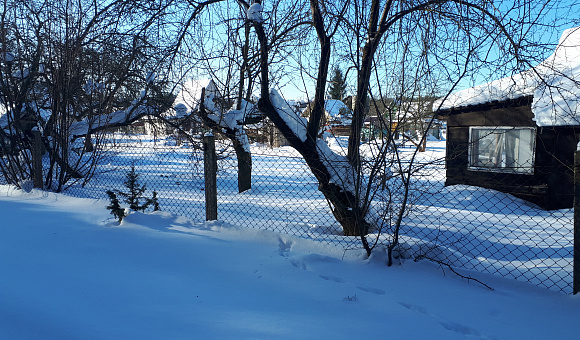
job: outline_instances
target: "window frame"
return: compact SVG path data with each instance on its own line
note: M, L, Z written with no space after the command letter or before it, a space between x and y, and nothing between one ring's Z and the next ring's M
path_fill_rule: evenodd
M488 172L505 173L525 175L534 175L536 148L536 144L537 128L528 126L469 126L468 143L468 162L467 167L469 171ZM531 163L529 167L523 167L515 169L514 168L500 167L482 166L474 165L474 160L475 154L480 145L474 138L474 131L488 130L490 135L491 134L498 130L505 130L505 132L512 130L529 130L531 133L530 145L531 149ZM506 141L505 136L502 142L505 148Z

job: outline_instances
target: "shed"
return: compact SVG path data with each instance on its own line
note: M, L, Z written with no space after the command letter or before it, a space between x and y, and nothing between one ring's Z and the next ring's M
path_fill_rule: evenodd
M519 74L454 93L433 103L437 115L447 120L446 185L466 184L498 190L532 202L545 209L559 209L573 207L573 159L580 137L580 26L564 31L553 54L537 66Z

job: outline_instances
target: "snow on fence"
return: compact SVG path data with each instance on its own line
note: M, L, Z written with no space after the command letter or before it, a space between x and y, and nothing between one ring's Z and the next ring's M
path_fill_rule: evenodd
M445 141L430 141L426 150L418 161L423 163L413 183L412 199L401 229L401 243L397 252L399 262L425 258L468 271L484 272L524 281L553 290L569 293L573 292L573 254L574 244L573 209L546 211L515 197L492 190L462 185L446 186L444 165ZM252 145L252 189L238 194L236 157L234 152L221 141L217 141L217 167L216 171L218 220L228 224L251 228L259 228L330 243L351 250L362 248L359 238L343 236L340 225L335 221L323 196L317 189L317 182L299 155L289 147L271 148L266 146ZM133 165L148 190L157 192L162 210L186 217L196 223L206 221L203 148L198 145L179 143L170 137L161 139L143 135L112 137L110 151L102 160L93 179L86 186L74 185L66 190L68 194L81 197L106 198L105 191L111 189L122 189L126 173ZM377 252L391 240L389 230L368 236L372 244L377 241Z

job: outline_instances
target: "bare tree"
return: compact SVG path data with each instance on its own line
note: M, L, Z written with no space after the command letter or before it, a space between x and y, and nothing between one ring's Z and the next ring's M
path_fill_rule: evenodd
M342 225L345 235L358 236L369 255L373 246L368 240L383 233L390 235L389 257L398 245L402 222L412 202L413 177L422 167L415 162L416 154L425 148L425 133L434 122L422 120L421 135L410 158L401 156L393 128L397 115L405 111L404 103L413 98L444 96L460 86L518 72L541 60L550 48L537 43L540 35L546 32L554 33L574 13L555 18L545 17L547 11L562 6L549 0L540 3L527 0L503 1L424 0L402 1L387 0L347 1L304 0L285 7L277 3L237 0L246 12L246 16L231 12L229 19L237 19L245 37L256 35L258 41L259 67L254 79L260 80L257 106L249 102L246 108L269 118L288 141L302 156L314 175L337 221ZM333 152L319 137L329 76L329 64L345 65L348 82L355 83L354 107L348 146L344 155ZM292 110L277 90L284 85L301 85L311 101L311 112L307 120ZM230 57L214 37L226 34L216 29L205 35L205 57L213 63ZM386 137L363 146L363 131L369 107L377 112L377 122ZM223 6L224 0L197 2L182 31L196 28L190 24L205 9ZM232 74L244 74L245 66L240 65L237 72L225 72L222 79L232 79ZM252 34L248 35L247 22L253 26ZM216 23L215 18L207 17L205 22ZM207 113L219 116L224 114L211 110ZM178 41L186 39L183 33ZM231 114L240 115L234 109Z
M318 180L320 190L330 203L333 214L343 227L345 235L358 235L369 254L371 249L365 236L371 231L380 232L386 226L392 226L389 231L393 236L389 249L389 256L397 245L402 220L408 208L414 156L406 161L405 168L397 154L396 145L392 139L380 145L374 159L366 160L360 150L366 105L374 83L379 88L381 76L388 77L388 71L400 78L390 83L398 87L391 89L397 98L412 97L412 93L418 93L421 86L433 86L433 82L422 80L442 78L445 83L425 91L430 92L445 90L451 91L465 75L477 70L479 65L489 63L513 72L534 63L533 55L537 49L529 34L541 26L537 24L546 7L527 1L520 1L498 4L485 1L443 1L439 0L400 2L396 1L336 2L310 0L311 25L317 36L319 55L313 109L308 121L303 123L286 110L268 80L268 42L263 21L253 21L254 27L262 48L260 109L273 121L294 148L300 152ZM343 52L351 61L356 73L356 99L346 158L332 153L317 138L323 112L328 69L333 48ZM401 190L380 190L376 179L396 176L402 183ZM397 205L389 203L383 211L376 211L371 203L380 196L391 197L395 191L399 197ZM441 66L436 62L447 56L456 59ZM390 62L387 69L379 69L384 60ZM493 49L501 51L503 55L490 55ZM348 46L340 46L339 41L348 42ZM455 74L450 71L454 68L462 71ZM288 116L298 123L290 123ZM449 52L439 54L445 48Z
M129 124L140 117L161 110L165 99L158 81L154 79L152 71L158 66L158 59L153 59L156 43L148 30L154 22L143 18L163 10L162 6L149 7L117 1L101 4L91 1L65 2L4 0L0 23L0 50L4 57L0 64L0 154L0 169L8 182L17 185L32 177L32 130L40 131L43 148L46 152L44 167L44 188L60 191L69 183L90 178L102 153L102 136L96 133L117 126Z
M260 78L260 45L254 34L250 35L252 24L246 17L247 4L239 2L217 1L203 1L189 7L181 26L175 28L178 33L176 56L181 61L174 64L179 78L186 82L188 78L211 78L219 88L220 98L203 98L211 100L211 105L204 105L190 114L195 116L216 134L228 139L236 153L238 164L238 190L242 192L251 188L251 180L252 160L245 126L255 124L267 125L262 123L265 116L256 108L254 98L256 85ZM301 14L303 4L274 3L269 15L276 28L270 31L268 37L270 48L270 63L275 65L269 78L274 82L280 79L284 70L283 63L285 50L289 45L298 44L295 39L288 39L288 26L295 24L292 20L295 16L285 15L294 11ZM191 98L198 102L201 98ZM191 103L194 108L197 103ZM191 67L192 62L196 67Z

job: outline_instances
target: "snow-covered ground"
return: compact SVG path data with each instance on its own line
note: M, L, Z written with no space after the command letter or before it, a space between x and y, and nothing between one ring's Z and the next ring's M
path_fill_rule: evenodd
M553 292L524 283L484 274L467 273L493 287L493 292L473 281L469 282L426 261L387 267L380 252L367 260L357 251L346 252L328 244L257 229L242 228L223 223L196 223L168 212L132 213L119 226L105 208L106 200L76 198L34 190L28 193L6 186L0 186L0 339L350 339L354 338L455 339L577 339L580 332L580 297Z
M400 252L407 261L420 254L459 267L521 280L566 293L571 293L573 232L572 227L572 210L544 211L512 196L490 190L466 186L444 187L445 169L442 161L445 154L445 141L429 140L426 152L418 154L415 165L427 165L414 177L415 185L408 214L403 221ZM337 245L343 249L362 248L357 237L345 237L329 210L328 205L318 190L316 181L300 156L289 147L273 148L253 144L252 189L239 195L237 188L237 169L234 155L219 161L218 184L218 219L240 227L265 229ZM149 195L153 189L158 192L162 210L200 222L205 221L203 162L200 155L192 155L192 149L186 145L177 146L171 139L139 135L117 138L116 145L119 152L105 162L87 187L73 186L66 193L77 197L104 198L106 189L122 189L124 172L134 164L142 182L147 184ZM331 149L339 154L347 142L340 139L327 141ZM386 229L380 236L370 235L371 242L378 236L380 243L388 244L390 235ZM403 147L401 157L409 157L415 148ZM365 144L361 150L368 153L373 152Z

